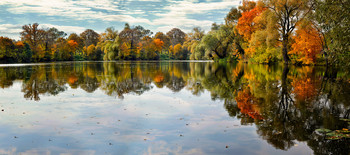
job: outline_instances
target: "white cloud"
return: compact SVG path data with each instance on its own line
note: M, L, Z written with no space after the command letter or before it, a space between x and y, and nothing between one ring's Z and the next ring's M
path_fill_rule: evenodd
M128 0L131 1L137 1L140 2L138 1L147 2L162 2L162 0Z
M164 9L166 10L170 10L170 12L178 12L188 14L195 14L204 13L208 11L225 9L230 8L239 4L239 0L233 0L229 1L216 2L202 3L197 3L186 1L177 1L173 2L174 4L175 5L170 5L165 7Z
M142 23L151 24L151 23L148 19L142 18L134 17L130 15L111 15L99 14L95 14L97 15L92 15L95 17L104 19L106 21L114 21L127 22L132 24L137 23Z
M141 15L147 13L145 11L141 10L134 10L126 12L123 14L132 15Z
M21 25L7 24L0 24L0 34L3 36L15 39L19 39L19 34L22 30L22 26Z
M179 1L169 0L165 1L161 0L128 0L124 1L102 0L78 0L74 1L62 0L15 0L1 0L0 5L6 6L5 10L13 14L21 15L19 14L33 13L44 17L48 21L46 23L50 21L77 21L94 22L98 21L113 22L126 22L132 24L148 24L158 31L167 32L172 28L177 27L187 32L188 32L194 27L199 26L208 31L213 22L202 16L208 16L210 12L216 11L222 14L222 10L229 9L234 6L239 5L239 0L224 0L220 2L213 2L209 0L206 2L198 2L198 0L193 0ZM149 7L151 5L147 2L160 2L151 9L144 9L147 7L137 6L136 10L133 6L126 6L135 1L142 2ZM82 27L70 27L66 26L61 29L68 32L72 31L76 32L81 31ZM11 34L16 33L18 34L18 28L10 30ZM158 18L151 20L146 18L154 15L158 17ZM218 17L219 20L223 20L223 17ZM70 31L69 28L75 29ZM24 25L28 23L20 23ZM0 32L5 30L0 30Z
M106 0L102 0L76 1L54 0L50 1L34 0L21 0L15 1L9 0L5 0L0 3L0 5L7 5L11 6L6 10L13 14L38 13L38 14L48 16L59 16L69 18L76 20L96 20L96 19L104 21L116 21L134 23L149 23L150 21L144 18L139 18L128 15L125 15L121 13L123 10L118 9L119 5L112 1ZM101 11L115 12L112 14L107 13ZM139 15L143 12L138 11ZM96 8L98 10L92 10Z
M226 9L228 9L234 6L238 6L239 1L228 1L218 2L200 3L196 3L189 1L172 1L173 4L165 7L164 10L169 10L169 12L165 13L156 13L155 15L159 16L160 18L153 20L152 23L154 25L165 25L167 26L162 26L158 28L159 31L163 31L167 28L174 27L179 27L183 29L188 32L190 28L192 28L198 26L202 27L203 29L208 31L213 21L205 20L200 20L192 19L188 18L189 15L194 14L205 15L210 11Z
M76 33L78 34L86 30L86 28L85 27L73 26L63 26L59 25L45 24L41 24L38 26L41 26L45 28L49 28L54 27L61 31L64 31L66 33Z
M22 32L22 26L24 25L8 24L0 24L0 34L10 38L17 39L19 39L19 33ZM59 30L64 31L64 32L69 34L70 33L76 33L78 34L82 32L86 29L85 27L73 26L67 26L48 24L39 24L39 27L42 28L49 28L54 27L58 29Z
M0 24L0 33L18 33L22 31L21 25L7 24Z

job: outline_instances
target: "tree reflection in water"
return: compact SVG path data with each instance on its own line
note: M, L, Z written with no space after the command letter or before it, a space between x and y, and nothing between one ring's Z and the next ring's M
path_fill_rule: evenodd
M174 92L178 92L184 89L189 90L194 95L200 96L205 91L209 91L213 100L220 100L230 116L240 119L242 125L256 124L258 134L271 145L278 149L287 150L294 146L297 141L305 142L313 149L315 154L348 154L350 147L349 139L331 140L326 140L324 136L318 134L314 131L319 128L327 128L333 130L345 128L349 128L348 124L340 119L350 117L350 86L348 73L340 70L320 67L311 67L273 66L246 64L222 64L207 62L109 62L98 63L94 62L70 63L16 67L0 67L0 88L6 88L12 86L15 80L21 80L24 98L32 100L39 101L41 95L56 95L68 88L75 89L81 89L91 94L97 89L102 90L106 95L121 98L126 94L141 95L154 87L161 88L166 88Z

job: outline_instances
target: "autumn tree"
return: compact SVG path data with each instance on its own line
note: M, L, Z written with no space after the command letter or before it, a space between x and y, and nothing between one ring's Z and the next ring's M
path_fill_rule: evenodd
M182 45L180 44L178 44L174 46L174 55L176 55L180 54L180 53L182 49Z
M33 57L35 60L36 61L40 61L41 58L45 56L44 55L43 48L38 45L42 44L44 38L45 32L43 29L40 29L38 28L39 24L37 23L33 23L35 24L31 24L22 26L23 31L20 33L21 37L22 40L30 45L31 48L33 53Z
M95 45L91 44L93 45L90 45L87 49L87 54L86 55L91 58L92 58L95 51Z
M52 50L53 46L57 40L57 39L65 37L66 35L67 34L62 31L60 31L56 28L52 27L53 28L42 29L44 30L43 35L43 43L42 47L44 51L44 56L41 61L51 61L52 55L51 48Z
M172 54L174 58L175 59L179 60L183 60L188 59L188 57L189 51L180 44L178 44L174 46L172 50Z
M164 45L163 43L164 48L167 47L171 46L170 45L170 38L162 32L157 32L154 37L156 39L161 39L159 40L163 41Z
M45 30L44 34L44 38L43 38L45 45L45 50L47 51L51 50L50 49L58 38L62 38L66 36L67 34L63 31L59 31L57 28L53 27L51 28L49 28Z
M16 62L22 62L26 63L31 62L32 54L29 44L25 43L21 41L16 41L18 42L14 42L14 48L11 55L12 57L16 57L14 58L7 58L7 62L13 61Z
M251 38L252 33L257 29L257 25L254 21L254 19L262 13L265 9L266 8L261 7L257 6L259 7L253 7L255 8L246 11L242 13L242 15L239 19L237 24L237 28L240 34L243 35L244 39L247 41L249 41Z
M225 20L225 25L229 27L234 31L235 35L234 41L234 46L238 54L240 54L242 59L244 60L245 58L245 52L242 46L243 42L244 44L243 36L240 34L239 33L237 27L238 22L242 15L242 11L245 10L246 10L248 4L254 4L255 7L255 2L251 2L247 3L245 0L242 7L241 5L238 10L236 7L231 8L230 12L226 15ZM251 7L250 5L249 7Z
M162 51L160 51L160 59L169 59L169 52L168 48L171 44L170 39L167 35L162 32L157 32L154 37L154 39L158 39L162 41L163 43Z
M127 59L132 59L132 60L136 59L136 52L138 44L143 37L152 35L152 33L150 30L146 29L141 26L136 26L132 28L128 25L130 24L125 24L124 30L119 33L119 35L120 39L124 42L125 46L124 44L123 52L128 53L129 58Z
M78 45L78 48L82 48L84 45L83 41L81 37L75 33L71 33L67 39L68 41L73 40L74 40L74 43L75 41Z
M289 56L288 55L289 47L291 36L295 29L298 22L306 17L306 16L311 10L313 4L312 2L314 1L306 0L266 0L265 2L267 7L274 13L277 23L275 23L279 26L278 29L281 38L282 46L282 54L284 62L284 63L288 64L290 60Z
M161 51L163 47L164 43L162 40L158 39L154 39L153 42L154 42L156 51Z
M179 58L181 54L182 46L181 44L177 44L173 47L172 52L173 57L174 55L174 59L178 59Z
M256 3L255 1L247 0L243 0L242 3L242 5L237 8L242 12L247 12L256 7Z
M185 40L186 35L183 31L178 28L174 28L165 34L167 34L167 35L170 39L171 45L176 46L174 45L181 43L179 44L183 44L183 43Z
M80 34L80 37L83 41L86 48L91 45L92 45L92 44L96 46L97 42L98 44L99 38L99 34L95 32L95 31L91 29L88 29L86 30Z
M265 10L254 18L252 22L254 23L253 28L254 26L254 30L250 36L250 40L248 42L248 48L246 48L246 54L248 58L255 62L268 64L276 62L281 59L280 58L280 46L279 48L280 42L279 43L280 36L278 30L278 25L276 25L277 19L275 18L275 14L270 10ZM257 7L262 7L260 2ZM254 10L253 8L251 11Z
M0 40L0 61L11 61L10 59L14 59L15 57L14 47L15 47L11 39L6 37L2 37L1 35ZM13 61L15 60L11 60Z
M54 60L59 61L64 61L73 60L73 50L71 46L76 46L73 40L70 41L71 44L68 44L67 40L63 38L59 38L56 42L52 50L53 52L53 54Z
M69 49L70 53L74 53L75 56L75 53L78 47L78 43L76 41L72 40L68 40L67 42Z
M86 55L88 60L101 60L102 53L101 48L92 44L86 49Z
M143 38L138 47L139 49L139 55L140 59L147 60L158 60L160 56L160 54L163 48L164 43L162 40L153 38L147 36Z
M83 60L83 47L85 46L84 43L83 39L77 34L75 33L71 33L67 39L68 42L73 41L76 43L77 43L77 47L75 48L74 55L74 60Z
M323 38L322 37L317 30L317 29L314 28L310 22L305 22L305 23L297 25L296 35L294 37L293 35L294 42L295 41L292 46L292 50L288 53L294 55L293 57L292 55L292 60L297 61L294 63L312 64L316 63L316 59L318 54L322 51Z

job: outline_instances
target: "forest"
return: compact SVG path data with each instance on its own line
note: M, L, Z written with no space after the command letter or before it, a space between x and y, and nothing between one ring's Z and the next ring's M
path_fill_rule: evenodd
M219 24L213 23L210 31L206 32L199 27L195 27L191 32L187 33L178 28L174 28L166 33L160 32L154 33L140 25L132 26L126 23L123 30L119 31L112 27L108 27L101 35L90 28L79 34L73 33L68 36L65 32L61 31L54 27L50 28L40 28L38 23L24 25L20 34L20 40L16 40L6 37L0 37L0 63L9 63L47 62L56 61L78 61L87 60L98 61L103 60L107 61L120 60L203 60L228 61L233 62L237 61L268 64L282 62L286 64L311 65L350 66L350 44L350 1L346 0L265 0L253 1L243 0L240 6L232 8L225 18L225 23Z

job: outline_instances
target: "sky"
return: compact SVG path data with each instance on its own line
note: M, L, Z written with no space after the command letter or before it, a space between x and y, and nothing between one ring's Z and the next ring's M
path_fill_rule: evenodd
M113 27L120 31L124 28L125 23L129 23L129 25L140 25L147 29L149 29L153 32L167 32L176 26L188 34L193 28L198 26L207 32L210 30L211 24L215 22L218 24L224 23L224 18L231 8L239 6L240 0L187 0L183 1L175 0L0 0L0 36L4 36L16 39L20 38L19 32L22 32L22 26L27 24L38 23L40 28L46 28L55 27L59 30L66 32L67 34L74 33L79 34L87 29L92 29L101 34L108 27Z

